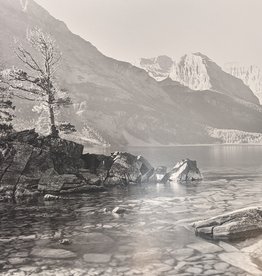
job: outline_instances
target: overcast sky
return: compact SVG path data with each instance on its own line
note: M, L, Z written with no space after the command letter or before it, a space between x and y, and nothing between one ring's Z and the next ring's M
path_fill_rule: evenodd
M249 64L256 64L262 67L262 0L35 0L48 10L52 15L66 23L70 30L88 40L106 55L118 59L133 62L140 57L152 57L163 54L176 58L190 52L202 52L221 65L233 61Z

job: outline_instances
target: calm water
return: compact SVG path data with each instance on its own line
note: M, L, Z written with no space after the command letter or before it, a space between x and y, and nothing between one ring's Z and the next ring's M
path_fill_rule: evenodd
M258 262L240 251L233 253L257 240L252 240L234 244L235 249L230 249L222 243L215 244L196 237L190 225L194 221L244 207L261 205L262 179L262 146L227 146L186 146L167 148L129 148L125 150L135 154L142 154L155 166L164 165L170 167L183 158L195 159L204 175L204 182L187 185L181 185L174 183L163 185L147 185L97 194L74 197L54 202L39 202L38 206L0 204L1 221L0 232L0 264L2 275L140 275L262 275ZM110 212L116 205L126 210L125 215L114 215ZM110 149L91 149L101 153L109 153ZM68 239L70 244L61 244L61 239ZM241 262L241 257L246 260Z

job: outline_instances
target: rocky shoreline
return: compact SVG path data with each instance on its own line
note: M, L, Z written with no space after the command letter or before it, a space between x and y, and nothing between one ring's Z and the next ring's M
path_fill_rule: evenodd
M116 187L126 187L130 185L165 183L169 181L183 182L198 181L202 179L202 175L197 166L196 162L188 159L180 161L170 170L162 166L154 169L143 156L136 156L126 152L114 152L110 156L94 154L83 153L83 145L63 139L46 136L41 136L33 130L27 130L13 133L0 140L0 201L25 202L36 201L40 198L49 201L65 198L69 195L104 191ZM245 239L262 233L261 219L262 215L261 207L240 210L194 223L195 234L208 239L223 240Z
M148 161L143 156L136 156L126 152L113 152L111 156L83 153L83 145L63 139L49 136L40 136L34 129L13 133L0 140L0 197L1 201L28 201L35 200L42 195L45 199L50 200L58 198L67 194L93 192L97 192L117 186L126 186L135 184L160 182L164 183L170 180L184 181L201 180L202 176L197 166L196 161L192 161L187 159L180 162L169 172L166 167L161 167L154 169Z

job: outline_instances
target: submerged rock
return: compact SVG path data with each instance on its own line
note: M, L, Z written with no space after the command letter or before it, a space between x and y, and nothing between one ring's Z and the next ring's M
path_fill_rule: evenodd
M62 249L44 248L36 248L32 250L31 255L37 257L55 259L67 259L76 258L77 256L75 253L67 250Z
M219 258L223 261L229 264L239 268L243 270L252 275L261 276L262 274L262 272L257 265L253 263L250 257L247 253L235 252L231 252L233 253L225 253L219 254Z
M165 183L166 182L169 180L174 181L179 181L177 182L184 181L191 181L202 180L202 175L197 167L197 162L189 159L185 159L177 163L172 170L168 172L163 178L161 182Z
M85 254L83 257L86 262L91 263L108 263L110 260L112 255L110 254L102 254L88 253L90 254Z
M222 215L217 216L209 219L194 223L195 233L200 236L217 240L227 240L244 239L255 236L262 233L262 207L251 207L242 209Z
M126 209L119 207L115 207L112 211L112 213L121 214L125 213L126 211Z

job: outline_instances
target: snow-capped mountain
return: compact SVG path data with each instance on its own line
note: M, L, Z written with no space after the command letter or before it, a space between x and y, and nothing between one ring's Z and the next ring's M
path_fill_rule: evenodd
M257 104L259 103L258 99L251 90L251 89L244 84L242 80L222 70L222 68L206 56L200 53L186 54L177 62L165 56L165 60L168 60L168 66L163 66L161 62L162 60L162 56L156 58L148 59L142 58L139 63L140 67L147 71L151 77L154 77L158 82L168 77L173 80L178 82L183 85L188 87L193 90L211 90L242 99Z
M155 58L141 58L138 63L137 66L142 68L146 70L149 74L152 77L158 81L161 81L165 79L169 76L171 71L172 71L174 63L172 59L167 56L163 55Z
M258 98L260 102L261 105L262 103L262 72L260 68L256 66L253 65L247 66L236 63L229 63L225 65L225 71L238 78L242 80L246 85L250 87L250 88Z
M74 103L72 107L64 112L63 119L69 118L70 122L75 125L80 134L86 139L98 141L103 144L139 146L144 145L170 145L188 143L214 143L224 141L219 137L210 134L206 129L227 129L248 132L262 133L262 107L256 104L256 99L242 81L222 71L220 67L213 65L209 59L199 54L182 58L180 63L175 64L170 58L163 56L156 59L148 60L144 59L142 63L145 68L146 64L159 80L163 81L157 81L148 75L146 71L130 64L107 57L97 50L91 43L72 33L64 23L54 18L44 9L32 0L25 1L15 0L0 0L0 65L22 67L13 52L14 37L24 44L27 30L37 26L54 36L63 56L63 62L57 76L61 87L68 90ZM37 126L39 115L33 112L31 102L20 100L16 100L16 123L31 128ZM205 88L212 87L212 90L196 91L181 84L196 88L199 84L193 81L196 75L200 81L202 75L208 77ZM174 80L166 78L170 75Z

